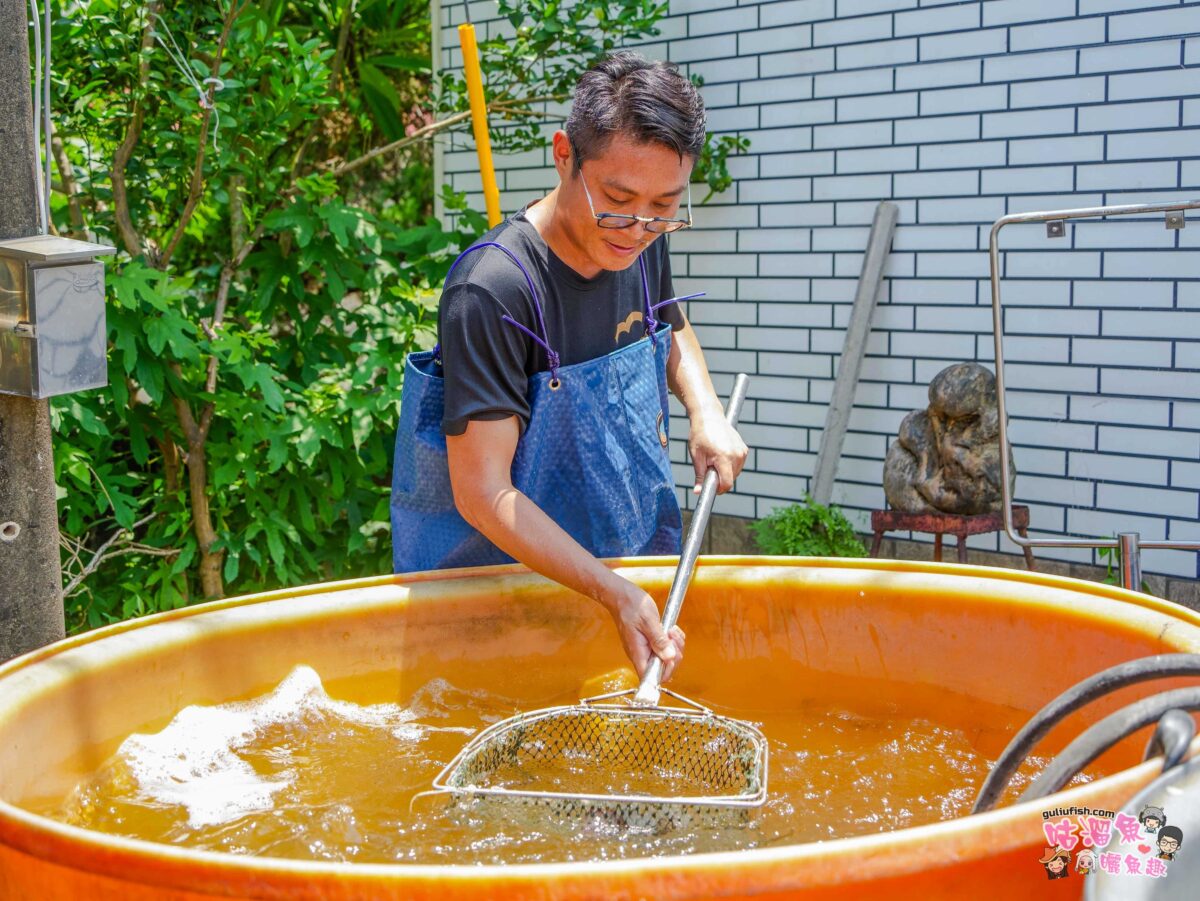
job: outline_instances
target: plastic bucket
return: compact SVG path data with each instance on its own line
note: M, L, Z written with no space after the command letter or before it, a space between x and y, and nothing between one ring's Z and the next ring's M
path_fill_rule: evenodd
M1113 774L1038 802L982 815L865 837L730 853L611 862L470 867L348 864L239 857L88 832L31 814L21 801L61 793L104 760L129 732L160 728L184 705L248 698L272 689L299 662L315 667L331 691L368 680L373 700L395 698L438 675L451 674L457 686L503 686L535 707L585 675L610 669L622 660L608 616L595 604L513 566L381 578L315 586L207 604L98 630L32 653L0 668L0 898L25 901L238 898L271 899L644 898L766 897L865 898L1063 897L1081 888L1047 881L1042 866L1042 809L1071 806L1118 809L1156 774L1155 762L1139 763L1145 736L1134 736L1099 760L1100 770ZM1154 653L1200 650L1200 617L1186 608L1122 589L1039 574L946 564L711 556L701 560L683 614L689 654L674 684L689 696L732 704L817 696L839 701L838 693L872 684L931 703L970 707L971 698L1014 710L1001 735L1073 682L1116 662ZM611 563L661 600L668 589L674 560L638 559ZM1052 750L1136 694L1133 689L1081 711L1053 734Z

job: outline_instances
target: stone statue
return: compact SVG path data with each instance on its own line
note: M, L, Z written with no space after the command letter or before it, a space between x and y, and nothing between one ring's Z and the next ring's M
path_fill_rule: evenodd
M946 368L936 375L929 386L929 408L908 413L900 425L898 439L891 445L885 461L883 482L887 500L892 509L913 513L975 514L999 511L1002 504L998 415L995 378L991 371L977 363L959 363ZM1010 488L1016 477L1009 448Z

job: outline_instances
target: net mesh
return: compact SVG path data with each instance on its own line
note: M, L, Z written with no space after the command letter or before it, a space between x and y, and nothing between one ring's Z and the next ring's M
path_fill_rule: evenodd
M761 733L748 724L714 715L670 708L641 709L602 705L583 705L517 716L484 732L466 748L444 779L444 788L468 797L474 803L499 800L546 807L559 816L584 815L615 826L638 826L656 830L704 819L735 817L765 800L766 746Z

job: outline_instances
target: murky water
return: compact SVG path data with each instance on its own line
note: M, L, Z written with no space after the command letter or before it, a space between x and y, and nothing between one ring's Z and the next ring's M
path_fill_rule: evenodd
M595 823L557 822L545 814L477 805L464 809L421 798L409 805L478 729L513 714L521 705L499 693L461 690L442 678L427 682L405 705L362 705L330 699L315 671L301 666L271 694L249 702L185 709L159 734L130 736L111 759L64 800L39 804L36 811L88 829L218 851L292 858L352 861L477 864L612 859L751 848L823 840L894 830L965 815L991 761L976 748L978 734L898 709L865 713L813 701L774 711L717 710L724 715L753 719L770 741L770 796L766 805L747 819L662 834ZM1016 780L1020 786L1045 762L1034 759Z

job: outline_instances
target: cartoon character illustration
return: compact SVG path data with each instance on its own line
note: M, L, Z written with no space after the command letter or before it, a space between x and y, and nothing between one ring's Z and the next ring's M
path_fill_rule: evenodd
M1163 860L1174 860L1176 854L1182 845L1183 832L1178 826L1164 826L1159 830L1157 844L1159 852L1158 859Z
M1070 858L1069 852L1060 846L1045 848L1045 853L1039 862L1044 866L1049 880L1067 878L1070 874L1069 866Z
M1083 848L1077 852L1075 862L1075 871L1085 876L1090 875L1094 870L1096 866L1095 852L1089 848Z
M1147 833L1156 833L1159 829L1167 824L1167 819L1162 808L1148 805L1144 807L1138 816L1138 819Z

